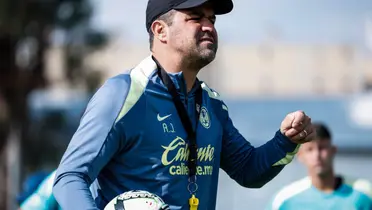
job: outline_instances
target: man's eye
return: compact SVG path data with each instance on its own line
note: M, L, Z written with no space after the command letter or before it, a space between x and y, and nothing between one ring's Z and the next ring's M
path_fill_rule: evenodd
M202 20L202 17L193 17L188 20L190 20L198 22ZM216 20L213 18L209 18L208 20L213 24L215 24Z
M201 17L191 17L190 20L201 20Z

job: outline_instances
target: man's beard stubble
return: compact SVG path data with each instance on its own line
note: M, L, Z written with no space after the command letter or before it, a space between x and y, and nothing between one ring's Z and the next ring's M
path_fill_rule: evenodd
M202 47L199 42L197 46L190 54L186 56L187 58L186 60L187 64L190 68L199 70L201 69L209 64L215 59L218 48L218 44L216 43L208 44L208 46L206 47Z

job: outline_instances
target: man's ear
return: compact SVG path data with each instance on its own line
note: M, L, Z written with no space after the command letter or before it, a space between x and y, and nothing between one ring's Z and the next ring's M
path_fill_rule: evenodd
M161 41L162 42L166 42L167 40L167 26L165 22L160 20L156 20L152 23L151 28L151 29L154 35L154 39L157 39Z

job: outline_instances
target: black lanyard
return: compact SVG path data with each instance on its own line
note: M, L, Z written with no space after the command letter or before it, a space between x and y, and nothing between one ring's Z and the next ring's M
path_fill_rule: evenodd
M158 64L158 70L159 68L158 74L161 79L168 89L168 90L171 95L179 116L182 122L184 128L188 134L187 138L189 142L189 154L188 161L189 177L193 177L196 175L197 159L197 152L196 131L198 124L200 115L200 111L202 102L202 89L199 84L196 91L196 104L195 108L197 120L196 126L194 131L192 124L187 111L182 101L181 100L176 88L172 80L162 67L155 61Z

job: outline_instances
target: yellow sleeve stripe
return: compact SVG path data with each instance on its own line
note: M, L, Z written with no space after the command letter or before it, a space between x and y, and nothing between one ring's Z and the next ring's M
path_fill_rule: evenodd
M287 153L285 157L274 164L273 166L286 165L290 163L294 158L294 157L297 153L300 147L300 144L298 145L297 146L293 152Z

